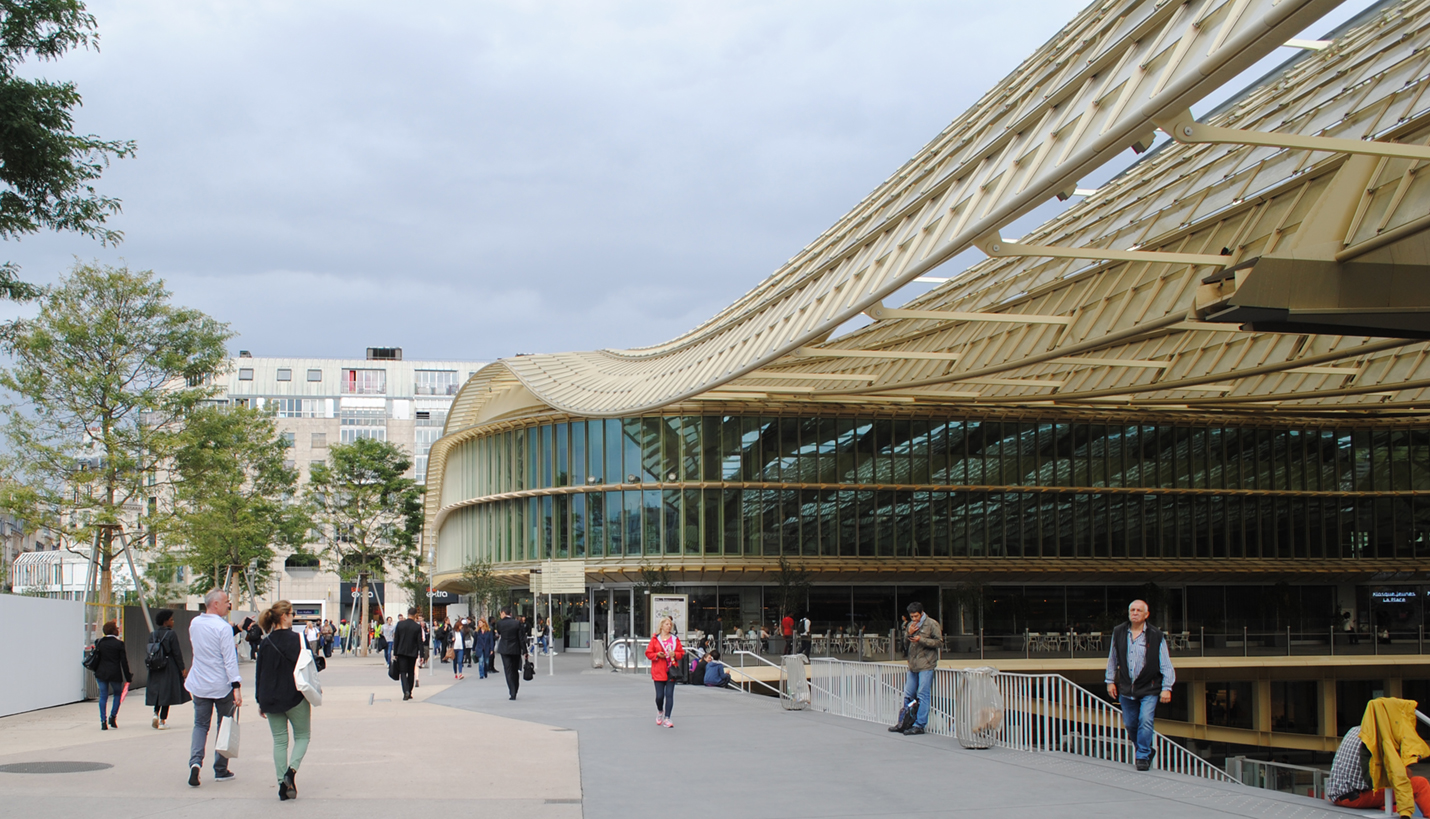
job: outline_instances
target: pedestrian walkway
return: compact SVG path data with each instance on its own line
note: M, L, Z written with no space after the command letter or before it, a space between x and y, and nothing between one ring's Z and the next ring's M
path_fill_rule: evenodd
M381 658L333 658L323 675L324 705L314 710L312 743L298 778L299 800L287 804L278 802L269 731L251 699L253 664L243 665L245 702L240 720L243 729L241 755L231 763L236 779L214 783L208 758L199 789L186 785L192 706L173 707L167 731L153 731L141 689L131 694L120 710L117 731L100 732L95 702L76 704L0 719L0 816L49 817L101 816L105 819L158 816L250 819L284 809L307 819L367 817L497 815L507 819L574 819L581 815L577 738L573 733L538 724L438 706L429 701L452 681L448 665L427 672L413 702L404 703L397 683L388 679ZM48 763L91 763L101 769L68 773L6 773L5 765ZM531 772L538 767L555 775L537 778Z
M94 702L0 719L0 815L34 817L245 817L286 810L309 818L424 815L608 819L672 814L733 819L848 816L1083 817L1115 814L1177 819L1196 817L1270 817L1314 819L1360 815L1311 800L1053 754L965 750L946 738L892 736L880 726L813 712L787 712L772 698L691 686L678 686L673 730L655 726L653 689L646 676L590 669L589 655L562 655L551 677L542 657L538 676L509 702L501 676L452 683L449 665L427 670L415 701L403 704L380 659L334 658L324 673L325 705L315 710L313 743L299 777L300 798L296 803L278 803L267 729L251 703L244 708L243 755L233 763L235 781L215 784L206 765L200 789L185 785L191 708L174 708L168 732L152 731L140 691L121 709L118 731L99 732ZM8 773L4 766L58 763L100 769L65 773ZM244 667L246 690L251 693L251 666Z
M677 813L698 817L906 817L910 815L1054 819L1112 815L1186 819L1197 817L1278 817L1282 819L1323 819L1368 814L1342 810L1323 802L1238 786L1225 785L1056 754L1031 754L1001 750L971 751L944 737L891 735L881 726L813 712L783 711L777 700L733 691L678 685L672 730L655 726L654 690L647 676L590 669L588 655L558 657L555 676L547 676L544 658L537 679L523 684L518 701L508 702L501 679L447 688L430 701L480 713L534 721L573 731L579 737L584 819L607 819ZM684 808L654 799L664 789L677 791Z

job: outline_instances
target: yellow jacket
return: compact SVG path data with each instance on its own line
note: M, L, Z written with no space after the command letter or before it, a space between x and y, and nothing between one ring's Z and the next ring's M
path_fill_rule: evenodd
M1373 788L1393 788L1395 805L1400 815L1408 817L1414 812L1413 792L1406 766L1430 755L1430 748L1419 736L1416 729L1416 701L1394 698L1377 698L1368 703L1361 726L1360 739L1371 754L1368 770Z

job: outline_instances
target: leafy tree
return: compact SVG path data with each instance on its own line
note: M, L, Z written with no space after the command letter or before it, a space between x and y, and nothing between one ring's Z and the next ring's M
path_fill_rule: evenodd
M507 586L496 578L490 561L477 561L466 564L462 571L462 581L466 588L466 592L471 602L475 617L491 617L500 604Z
M415 546L422 524L421 491L413 480L404 476L413 463L396 444L364 438L345 444L333 445L329 450L330 463L313 466L307 491L325 542L325 551L336 560L340 576L355 583L361 602L360 626L368 623L369 607L366 591L370 580L405 571L409 575L420 559ZM366 629L362 628L364 654L367 648Z
M251 593L263 593L271 579L275 545L300 552L314 523L305 505L297 501L298 471L285 465L289 444L279 433L270 412L242 407L205 406L187 416L178 434L171 467L177 481L174 492L176 506L170 540L182 546L184 562L200 571L213 567L217 578L198 577L192 590L197 593L222 584L225 577L231 578L230 596L237 601L246 588L239 580L245 575L252 584Z
M79 0L0 0L0 240L8 240L44 229L79 232L108 244L117 243L123 235L105 226L108 217L120 211L120 200L100 195L90 183L99 178L112 158L126 158L136 151L133 141L104 141L93 135L82 136L74 134L72 111L82 103L73 83L21 78L16 69L29 58L40 62L56 60L72 48L98 48L95 20ZM0 264L0 296L26 300L38 294L35 288L18 280L14 263Z
M16 488L3 497L11 513L37 527L48 528L65 548L96 542L100 574L99 603L112 601L112 564L118 553L117 530L132 524L131 541L156 531L165 511L156 503L163 492L161 468L174 453L176 425L214 393L208 382L226 366L227 326L198 311L173 305L165 285L151 271L131 272L128 268L78 264L55 286L44 290L36 318L17 321L4 345L14 364L0 373L0 383L25 402L3 407L11 455L8 467Z
M638 567L640 578L636 585L646 594L665 592L673 591L673 586L670 579L670 571L667 565L656 566L644 560Z

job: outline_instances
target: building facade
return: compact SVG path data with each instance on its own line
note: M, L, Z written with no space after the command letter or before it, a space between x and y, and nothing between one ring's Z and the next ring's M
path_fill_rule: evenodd
M498 361L464 382L430 457L425 538L436 543L436 580L461 591L463 565L487 560L525 606L533 572L546 561L580 562L587 589L558 599L557 617L585 639L647 634L653 588L689 594L691 627L726 634L771 625L780 612L807 612L823 635L889 635L911 599L937 611L950 635L948 659L1089 662L1065 672L1094 685L1102 640L1136 596L1147 599L1187 670L1168 731L1193 741L1329 752L1370 695L1429 691L1424 636L1430 581L1430 388L1430 290L1430 185L1416 176L1430 139L1428 2L1380 2L1195 121L1185 109L1315 21L1309 5L1262 17L1213 3L1191 24L1171 4L1129 3L1114 20L1094 4L832 226L741 299L683 336L651 347L524 356ZM1142 156L1096 191L1077 184L1130 146ZM999 235L1037 206L1058 212L1014 241ZM933 275L939 266L975 249L987 257L959 271ZM894 308L884 303L917 280L937 285Z
M425 479L429 447L438 438L459 385L484 365L480 362L460 361L403 360L401 348L369 348L364 358L342 359L263 357L240 352L219 384L221 391L215 400L227 404L272 410L278 430L292 448L288 466L298 469L301 485L308 480L313 465L326 462L329 446L365 438L394 442L411 455L414 463L410 476L420 482ZM272 568L276 583L267 593L258 595L260 606L281 597L292 600L305 616L337 620L348 616L352 606L352 592L328 565L313 566L280 553ZM389 608L405 609L411 602L393 582L378 587L378 598ZM399 600L386 600L387 589L403 597ZM321 552L322 544L311 544L312 552Z

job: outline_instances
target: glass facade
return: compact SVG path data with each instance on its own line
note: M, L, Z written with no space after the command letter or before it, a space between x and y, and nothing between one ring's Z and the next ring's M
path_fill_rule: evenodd
M447 455L442 505L460 504L444 520L439 536L439 571L484 558L496 562L638 556L773 556L883 558L956 557L1357 559L1430 556L1430 491L1430 449L1430 428L1311 428L1068 421L708 415L565 421L500 432L457 445Z

